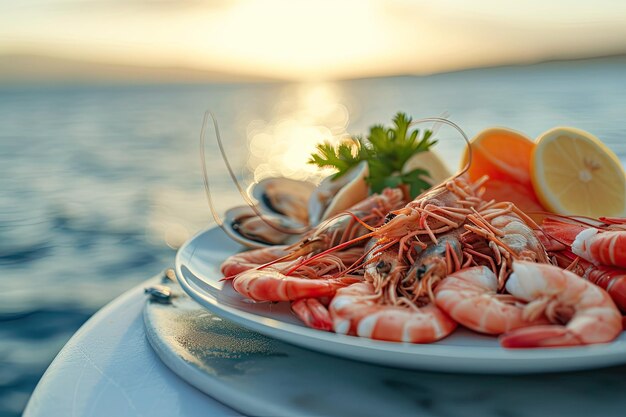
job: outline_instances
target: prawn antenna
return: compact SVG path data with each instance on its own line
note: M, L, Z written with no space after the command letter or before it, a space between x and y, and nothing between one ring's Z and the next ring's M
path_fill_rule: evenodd
M214 219L220 228L224 229L223 222L213 203L205 155L205 139L207 131L207 127L210 119L214 129L216 142L225 166L231 179L242 197L246 203L263 222L275 230L287 234L300 234L309 230L308 226L299 229L291 228L286 228L269 220L258 208L241 185L236 176L229 161L224 148L216 117L209 111L205 111L200 137L200 154L205 190L209 206Z
M431 117L415 120L410 124L414 125L422 123L427 123L431 122L435 124L433 131L437 130L440 124L445 124L452 127L458 131L464 140L466 144L468 151L468 159L463 169L453 176L453 178L459 177L468 171L471 165L472 161L472 150L469 139L465 132L455 123L447 119L447 113L443 113L442 117Z
M223 222L213 203L206 163L205 152L205 138L209 116L213 121L216 132L218 132L216 121L212 114L207 110L204 115L200 136L200 154L205 192L210 210L214 220L220 228L224 229Z

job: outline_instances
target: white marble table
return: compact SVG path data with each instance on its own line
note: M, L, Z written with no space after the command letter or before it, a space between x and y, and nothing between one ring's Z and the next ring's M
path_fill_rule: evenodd
M240 372L208 372L208 376L220 384L226 394L231 387L256 405L257 415L276 415L266 410L289 410L289 415L353 415L350 411L360 410L359 415L385 415L385 411L402 410L413 416L482 416L486 417L565 416L626 416L626 366L599 369L592 371L535 375L477 375L406 371L354 362L267 340L266 348L276 350L275 355L251 355L232 366L247 366ZM25 417L90 416L231 416L240 414L189 385L164 366L147 342L142 313L145 303L144 287L158 283L156 278L128 292L101 310L82 327L60 353L42 378L25 411ZM212 328L231 330L229 326L215 326L202 321L202 316L212 316L193 303L179 299L170 307L154 310L166 323L162 330L164 336L179 336L178 349L191 354L198 338L205 338L202 345L210 352L227 344L229 340L249 331L244 329L222 333L219 340L210 339ZM277 390L284 393L302 391L298 401L287 401L288 408L279 408L280 401L272 402L270 398ZM214 355L198 355L197 369L216 370L227 358L216 364ZM289 371L281 374L276 369L276 360L284 361ZM171 321L177 318L192 315L184 320L186 330ZM312 390L311 384L320 377L326 382ZM230 395L222 398L235 406ZM247 409L240 401L238 409Z
M148 284L143 284L129 291L99 311L75 334L55 359L40 381L25 410L24 417L97 417L148 416L153 417L168 416L236 416L240 414L194 388L183 381L163 365L150 346L145 335L142 314L145 297L143 290Z

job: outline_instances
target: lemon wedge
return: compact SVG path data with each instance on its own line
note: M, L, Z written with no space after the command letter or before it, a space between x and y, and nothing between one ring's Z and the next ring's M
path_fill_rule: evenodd
M566 215L581 215L593 217L608 216L626 216L626 178L623 167L616 155L597 138L589 133L578 129L566 127L558 127L541 134L533 151L530 167L533 187L541 203L553 212Z

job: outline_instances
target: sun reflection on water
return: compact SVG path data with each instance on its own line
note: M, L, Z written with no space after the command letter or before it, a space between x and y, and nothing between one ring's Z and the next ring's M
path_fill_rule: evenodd
M333 171L322 170L306 162L315 150L316 145L324 141L336 143L347 136L346 128L349 121L349 114L341 93L336 85L325 83L299 85L288 92L276 105L274 118L270 121L254 120L247 125L247 136L250 153L247 164L257 182L264 178L279 176L295 179L316 181Z

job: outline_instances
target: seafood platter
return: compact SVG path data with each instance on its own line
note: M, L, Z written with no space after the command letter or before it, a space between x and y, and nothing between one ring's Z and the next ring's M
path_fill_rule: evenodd
M626 363L626 339L624 332L626 305L626 178L619 158L593 134L571 127L556 127L533 139L507 128L490 128L469 139L454 122L439 118L416 120L398 112L390 126L376 125L365 135L339 144L321 143L308 162L336 171L318 184L285 178L265 178L245 191L248 205L230 208L221 217L213 211L220 228L199 233L179 250L176 265L180 285L190 296L212 312L262 334L314 350L355 359L404 368L476 372L545 372ZM451 126L468 142L457 172L450 172L437 154L434 130L417 128L425 122ZM210 174L206 182L210 202Z

